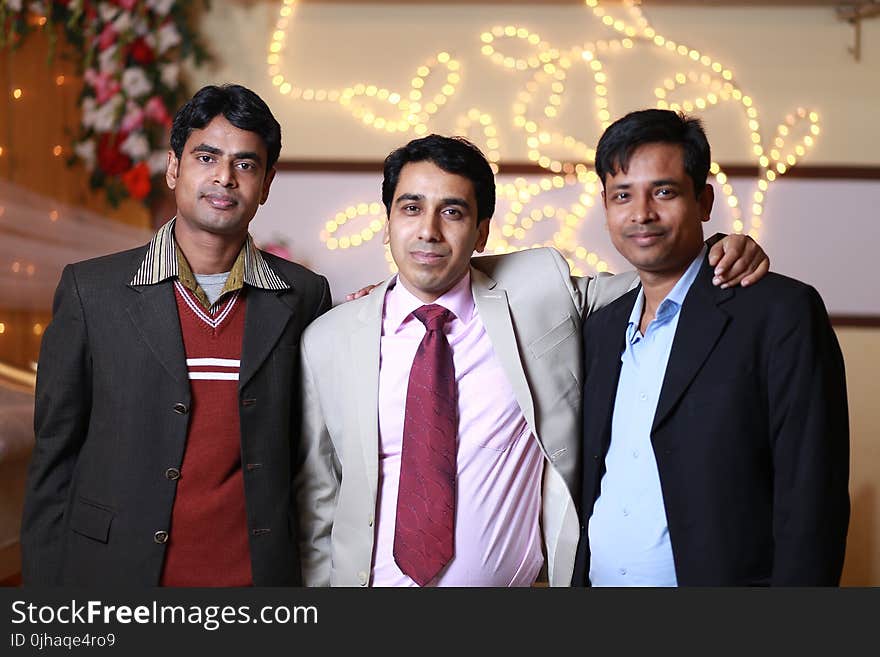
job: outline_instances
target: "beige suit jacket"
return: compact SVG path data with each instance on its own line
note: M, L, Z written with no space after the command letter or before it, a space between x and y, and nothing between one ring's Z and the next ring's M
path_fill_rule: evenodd
M520 407L545 457L541 521L549 583L554 586L570 585L580 527L574 501L579 499L582 367L580 325L585 314L617 298L636 283L635 273L589 278L572 278L566 260L554 249L540 248L499 256L472 258L472 288L475 304ZM302 369L303 421L299 468L296 482L303 580L309 586L365 586L369 583L373 551L378 472L378 395L380 340L384 296L391 278L366 297L340 305L311 323L302 338Z

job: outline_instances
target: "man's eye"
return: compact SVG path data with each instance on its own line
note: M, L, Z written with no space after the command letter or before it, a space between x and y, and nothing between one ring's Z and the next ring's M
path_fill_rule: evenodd
M458 218L462 216L462 214L460 210L456 208L446 208L443 212L447 217L452 218Z
M675 195L675 190L668 188L660 188L656 191L657 196L669 198Z
M205 163L209 163L213 162L213 156L205 154L202 154L197 156L197 160L200 162Z
M238 168L246 171L250 170L254 168L253 164L249 162L241 162L237 164Z
M615 195L615 199L621 201L625 200L629 198L628 194L624 192L619 192Z
M409 214L415 213L419 211L419 206L415 205L408 205L403 207L404 212L411 213Z

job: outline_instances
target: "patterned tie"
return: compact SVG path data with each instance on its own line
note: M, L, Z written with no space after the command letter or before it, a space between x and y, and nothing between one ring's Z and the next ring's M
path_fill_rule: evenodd
M455 378L452 350L443 331L444 324L455 317L452 312L435 303L417 308L412 314L426 326L426 333L417 350L410 373L406 400L393 555L402 572L423 587L430 582L451 559L454 553L453 541L458 421Z

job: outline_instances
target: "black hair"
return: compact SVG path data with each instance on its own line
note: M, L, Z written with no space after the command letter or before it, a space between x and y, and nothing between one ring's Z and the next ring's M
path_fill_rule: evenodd
M653 143L666 143L680 145L683 151L684 169L693 182L696 195L700 195L705 187L711 163L710 147L701 121L697 118L668 110L648 109L629 113L610 125L603 134L598 143L595 160L596 171L604 187L606 175L615 175L619 170L626 173L631 156L642 145Z
M209 85L202 88L176 112L173 122L170 139L171 147L179 161L182 157L184 146L192 131L203 128L221 113L234 126L240 129L257 133L264 143L267 151L266 171L273 167L278 159L281 147L281 129L266 103L254 92L240 85L227 84L221 86Z
M389 217L394 195L402 168L407 164L413 162L429 161L444 171L465 177L472 183L477 203L477 222L489 219L494 214L496 195L494 174L488 161L478 147L463 137L448 137L432 134L425 137L413 140L390 153L385 159L382 188L382 199Z

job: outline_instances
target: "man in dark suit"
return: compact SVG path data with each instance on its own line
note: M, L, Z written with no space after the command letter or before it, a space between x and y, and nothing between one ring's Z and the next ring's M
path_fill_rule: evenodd
M602 586L837 585L841 576L849 514L848 481L848 421L843 359L821 298L811 286L773 273L754 288L713 288L713 271L706 262L701 223L710 219L714 189L706 183L710 162L710 148L699 121L660 109L631 113L610 126L599 141L595 165L602 182L608 230L616 247L638 271L642 285L590 317L584 325L585 369L582 531L573 583Z
M296 392L299 336L307 324L331 305L327 280L302 267L257 250L247 227L268 194L281 146L280 127L261 98L241 85L202 88L175 116L165 180L176 196L177 214L143 247L65 267L56 295L53 320L44 334L38 370L35 415L36 442L29 473L21 537L24 585L244 586L300 584L301 576L291 498L299 415Z

